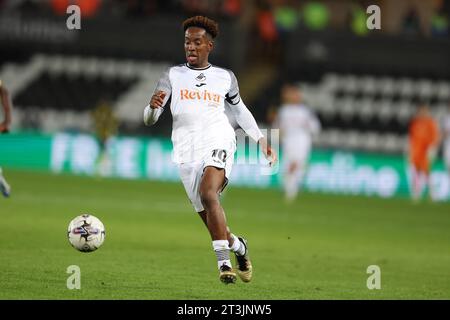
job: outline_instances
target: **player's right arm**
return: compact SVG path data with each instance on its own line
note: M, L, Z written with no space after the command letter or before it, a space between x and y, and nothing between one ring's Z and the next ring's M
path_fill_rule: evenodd
M164 107L168 100L170 96L171 92L171 85L169 76L170 68L169 68L158 81L157 85L148 105L144 108L144 121L145 125L150 126L156 123L160 116L164 110Z
M3 108L4 112L4 121L0 123L0 132L8 132L11 122L11 106L8 92L4 86L2 84L0 80L0 88L1 104Z

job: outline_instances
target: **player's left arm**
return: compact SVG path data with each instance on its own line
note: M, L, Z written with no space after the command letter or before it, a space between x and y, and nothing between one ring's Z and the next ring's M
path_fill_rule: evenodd
M8 91L7 90L2 84L0 81L0 90L1 102L4 112L4 121L0 123L0 132L8 132L11 122L11 104Z
M252 139L260 144L261 149L265 156L270 162L271 165L274 165L277 160L277 156L275 151L272 148L264 136L259 128L255 119L242 100L239 94L239 90L236 78L232 72L230 72L231 78L231 84L230 89L227 95L225 100L233 114L236 120L239 125Z

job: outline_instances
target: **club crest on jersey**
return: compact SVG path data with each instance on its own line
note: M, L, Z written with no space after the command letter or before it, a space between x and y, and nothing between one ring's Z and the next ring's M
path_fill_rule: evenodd
M182 89L181 88L180 93L181 100L202 100L211 102L215 102L219 103L220 101L220 95L215 93L210 92L207 90L200 91L196 90L192 91L187 89Z
M195 78L196 80L201 82L206 80L206 76L202 73L201 73Z

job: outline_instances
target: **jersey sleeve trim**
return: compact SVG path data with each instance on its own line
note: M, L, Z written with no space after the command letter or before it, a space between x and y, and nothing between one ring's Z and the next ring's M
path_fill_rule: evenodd
M230 77L230 88L228 92L225 96L225 100L231 105L237 105L241 100L239 92L239 88L237 79L233 72L229 69L225 69L223 70L227 71Z

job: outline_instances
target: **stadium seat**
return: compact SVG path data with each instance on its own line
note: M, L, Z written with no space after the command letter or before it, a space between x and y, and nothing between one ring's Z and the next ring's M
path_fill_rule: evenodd
M360 133L358 131L354 130L350 130L346 132L345 147L352 150L359 149L361 144L359 137L360 137Z
M437 89L437 95L440 100L445 101L443 100L448 100L450 97L450 82L442 80L443 81L439 81L436 85Z
M83 111L92 110L103 98L113 103L136 82L136 74L129 78L123 75L130 75L137 69L132 67L132 62L128 61L124 63L120 61L90 57L54 55L36 55L26 70L35 70L26 80L26 84L13 95L14 103L17 108L26 109L38 106L42 109L49 109L59 112L64 112L67 117L63 115L53 125L52 122L55 117L50 113L46 113L50 120L42 122L43 127L55 129L56 124L63 130L67 125L63 120L68 117L76 117L75 111L81 115ZM78 125L80 129L84 126L84 122Z
M402 101L395 106L396 110L395 114L397 119L399 123L405 124L405 123L409 122L410 119L413 113L413 109L412 105L408 102L406 101Z
M415 88L414 87L414 83L412 79L408 78L403 78L397 81L396 89L395 90L399 92L401 96L406 97L411 97L414 93Z
M369 120L373 115L375 111L373 106L374 102L372 98L368 97L366 97L359 101L359 112L360 118L364 121L369 121Z
M434 90L433 89L433 84L430 80L426 79L420 79L420 80L416 82L416 89L415 89L418 93L422 101L430 98L432 95Z
M349 93L355 93L358 89L359 83L358 78L356 75L350 74L341 78L341 88L344 92Z
M381 92L382 96L386 97L386 96L390 97L394 94L395 90L394 82L395 84L395 82L393 78L389 77L384 77L379 80L379 89L377 89Z
M360 81L361 81L360 85L362 92L366 95L373 95L377 89L376 86L376 81L375 77L368 75L364 75L366 76L361 77Z
M378 120L379 118L381 122L386 123L392 118L393 112L393 106L390 99L388 98L383 100L378 104L377 113Z
M321 89L332 93L336 91L339 87L339 84L340 80L337 74L333 73L328 73L323 76L323 77Z

